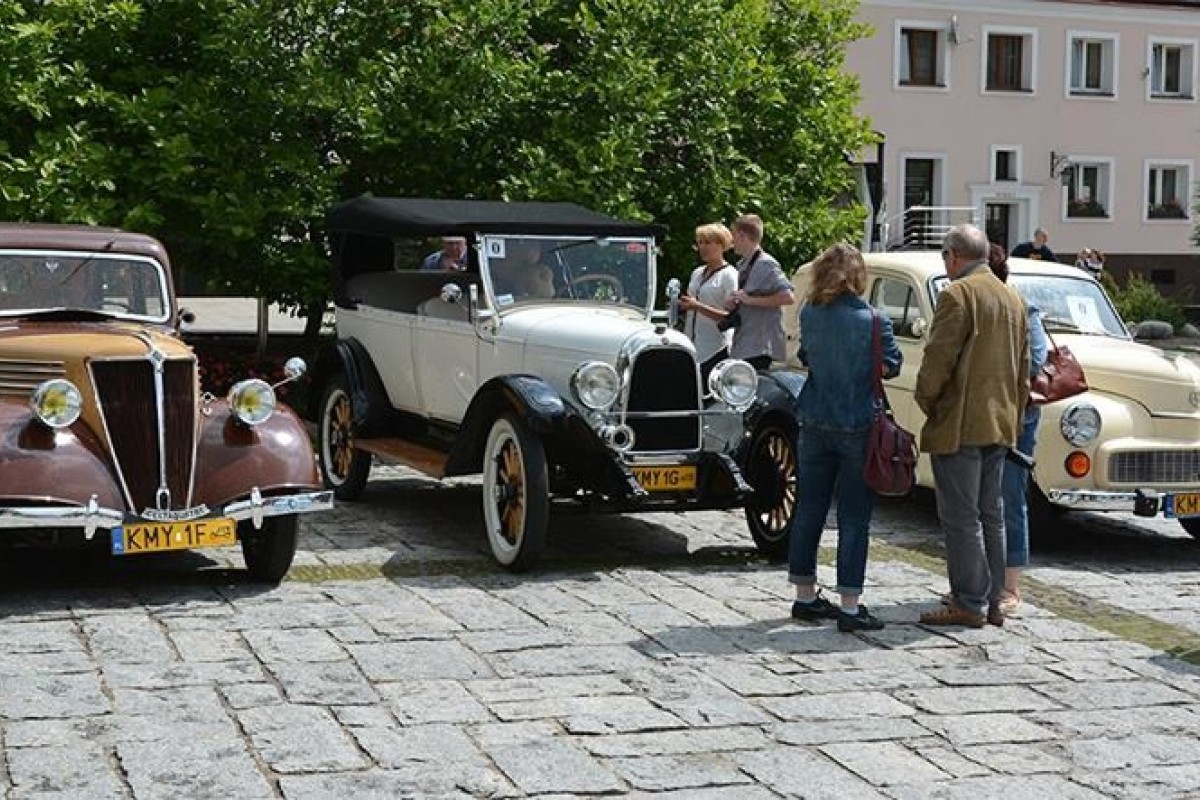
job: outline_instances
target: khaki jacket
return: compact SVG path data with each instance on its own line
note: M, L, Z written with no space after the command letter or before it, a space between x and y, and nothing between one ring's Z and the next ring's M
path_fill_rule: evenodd
M940 293L917 378L915 400L927 417L920 436L920 450L934 454L952 454L965 446L1015 445L1029 393L1029 334L1025 303L1017 293L994 276L984 261L969 266Z

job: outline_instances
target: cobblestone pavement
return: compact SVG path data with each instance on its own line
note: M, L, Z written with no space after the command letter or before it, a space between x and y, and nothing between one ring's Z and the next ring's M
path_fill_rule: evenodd
M491 565L482 537L477 484L441 485L397 469L377 470L365 500L306 521L297 565L288 581L273 590L243 582L237 552L210 551L99 562L52 553L18 554L4 567L0 611L0 794L9 797L217 798L524 797L615 795L668 797L1007 798L1200 797L1200 564L1200 549L1175 523L1082 515L1036 552L1024 606L1003 628L931 630L913 622L946 589L929 498L880 504L865 599L890 624L877 634L846 635L828 626L791 622L783 569L754 557L740 513L555 519L546 565L532 575L512 576ZM834 582L827 552L821 578Z

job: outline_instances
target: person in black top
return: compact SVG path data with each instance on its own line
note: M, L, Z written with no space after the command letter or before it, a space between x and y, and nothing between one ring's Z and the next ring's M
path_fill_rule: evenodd
M1011 252L1012 257L1021 257L1035 260L1058 261L1055 255L1048 245L1048 233L1042 228L1035 229L1033 240L1018 244Z

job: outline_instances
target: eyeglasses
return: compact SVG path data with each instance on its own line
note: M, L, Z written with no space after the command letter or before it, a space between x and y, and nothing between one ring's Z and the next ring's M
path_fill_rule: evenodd
M947 248L943 248L941 251L941 255L943 259L950 255L951 251L951 250Z

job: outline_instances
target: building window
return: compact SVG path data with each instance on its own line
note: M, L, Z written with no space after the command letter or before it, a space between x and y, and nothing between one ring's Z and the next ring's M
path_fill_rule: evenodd
M1111 37L1100 34L1073 34L1070 39L1069 56L1069 93L1073 95L1084 95L1113 96L1116 92L1115 76L1116 72L1116 37Z
M1146 174L1145 219L1162 220L1189 220L1189 204L1191 180L1191 164L1182 163L1147 163Z
M928 87L945 87L945 33L943 29L912 26L903 26L899 28L898 47L897 80L899 86Z
M993 181L1015 181L1019 180L1017 153L1016 149L1004 148L993 148Z
M988 39L986 79L985 86L988 91L1020 91L1025 89L1022 72L1022 49L1023 41L1022 37L1013 35L990 35Z
M1196 45L1194 41L1164 40L1152 40L1149 50L1150 58L1147 75L1149 82L1150 97L1154 99L1194 99L1194 94Z
M1065 218L1070 219L1111 218L1112 165L1110 161L1073 160L1072 164L1066 169L1066 205Z

